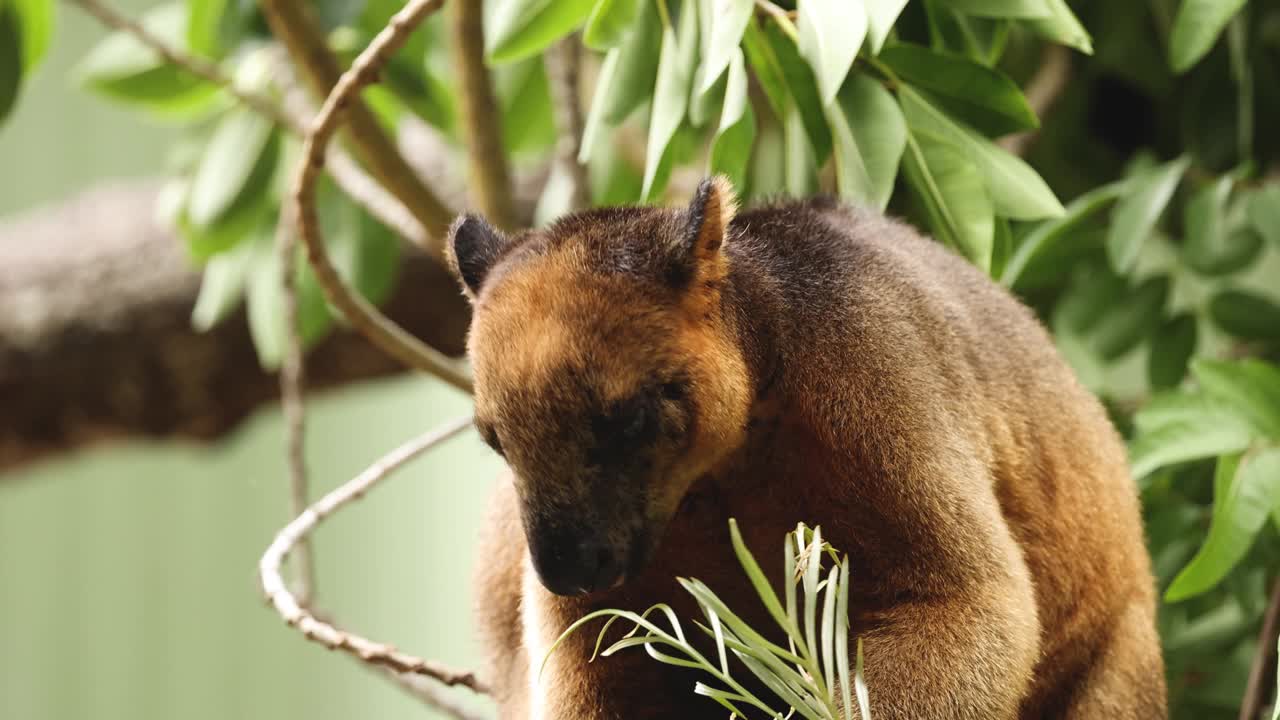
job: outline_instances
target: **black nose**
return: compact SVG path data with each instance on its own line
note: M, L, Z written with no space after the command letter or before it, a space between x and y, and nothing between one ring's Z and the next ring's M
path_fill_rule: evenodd
M554 594L567 596L580 595L611 587L621 579L623 568L618 555L603 541L593 534L557 529L539 531L531 534L530 546L533 563L543 585Z

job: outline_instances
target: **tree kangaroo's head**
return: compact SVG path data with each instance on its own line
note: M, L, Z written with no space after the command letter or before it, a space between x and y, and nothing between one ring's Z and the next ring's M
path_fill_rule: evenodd
M475 309L468 345L475 376L476 425L485 440L513 469L532 562L546 588L560 595L580 594L614 587L641 570L692 483L741 443L750 403L748 373L742 351L720 301L728 269L723 247L735 207L731 188L722 178L704 181L688 209L621 208L590 211L566 217L547 229L506 237L476 216L464 216L454 223L449 241L449 259Z

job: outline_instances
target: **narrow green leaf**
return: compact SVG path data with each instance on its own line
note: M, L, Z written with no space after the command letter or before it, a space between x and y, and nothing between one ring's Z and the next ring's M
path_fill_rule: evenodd
M959 251L985 271L989 266L994 230L993 205L977 169L966 156L952 146L927 133L913 131L908 138L904 162L905 177L919 197L930 220L930 225L938 239Z
M219 57L225 49L221 40L223 15L227 13L235 12L235 8L227 8L228 0L187 0L189 15L186 37L186 46L195 53L208 57Z
M487 16L485 26L487 59L492 63L500 65L524 59L540 53L552 44L579 27L589 17L595 0L498 0Z
M784 631L790 631L786 613L778 597L754 557L746 546L735 520L731 518L729 522L732 546L738 560L751 582L757 594L770 614Z
M250 266L247 290L247 317L251 338L261 366L266 369L278 369L283 355L286 335L281 278L281 268L279 255L276 251L272 229L268 224L258 228L254 237L243 243L250 247L253 257Z
M1218 584L1242 559L1265 522L1276 497L1280 496L1280 449L1272 448L1243 458L1232 480L1228 483L1226 497L1216 497L1213 518L1207 539L1190 563L1180 572L1165 594L1166 601L1175 602L1203 593Z
M864 0L868 18L867 27L867 44L872 55L879 54L890 32L907 3L907 0Z
M863 74L857 72L847 80L837 96L835 103L826 109L833 140L833 154L838 189L842 197L882 209L887 208L907 139L906 124L900 109L890 93L879 83Z
M864 663L863 642L860 637L857 642L855 671L854 676L855 686L861 718L863 720L871 720L869 693L869 689L864 676Z
M1249 445L1251 438L1247 427L1238 422L1216 422L1223 417L1217 414L1197 417L1186 417L1165 422L1153 429L1139 434L1130 447L1130 459L1134 476L1141 478L1165 466L1245 450Z
M517 63L509 64L497 69L495 77L501 104L503 141L508 153L544 153L552 147L556 139L554 111L544 64L539 57Z
M1215 294L1211 299L1208 306L1208 312L1215 325L1236 337L1247 340L1269 341L1280 340L1280 305L1261 295L1248 291L1227 289Z
M751 19L754 6L753 0L711 0L712 13L709 27L703 27L703 34L708 38L706 52L701 69L701 82L694 90L699 93L707 92L730 65L733 58L739 54L739 45Z
M1226 402L1231 409L1248 421L1261 434L1274 439L1280 438L1280 368L1262 361L1250 359L1232 362L1201 359L1192 362L1192 372L1205 392Z
M741 50L735 48L735 53L730 61L720 122L709 153L710 174L724 174L741 193L746 186L746 173L756 132L756 121L748 98L748 80Z
M851 582L849 561L846 556L841 563L841 579L836 610L836 660L841 692L841 706L844 710L844 715L851 720L850 711L852 707L849 647L849 638L850 632L848 612L848 602L849 586ZM870 720L864 710L862 720Z
M234 311L243 299L246 282L257 252L254 243L245 242L226 252L218 254L209 260L203 271L200 290L191 317L192 326L198 331L206 332Z
M1050 16L1050 10L1045 0L944 0L946 5L962 13L981 17L1002 18L1044 18Z
M633 27L640 11L640 4L650 0L597 0L588 18L583 34L583 41L586 46L599 51L605 51L618 46Z
M797 4L798 19L797 23L799 52L813 70L818 84L820 101L823 106L829 106L834 100L849 71L866 35L868 18L860 0L799 0Z
M33 72L47 52L52 36L55 24L55 14L56 2L52 0L7 0L16 13L21 37L22 64L26 74Z
M813 147L805 130L804 122L798 109L792 104L783 119L784 161L784 186L790 197L806 197L818 192L818 163L814 155Z
M208 107L218 95L218 87L169 63L130 34L120 30L108 36L95 46L78 65L74 73L88 87L113 99L142 106L161 113L180 114L198 113ZM186 33L187 17L186 7L179 3L170 3L155 8L143 16L141 25L161 40L176 46L183 45Z
M264 154L271 148L274 126L270 120L247 108L237 108L230 111L220 122L208 144L194 174L188 200L187 210L190 221L199 227L206 227L221 218L241 194Z
M829 572L826 586L823 596L823 608L821 630L821 650L823 667L828 695L828 700L835 700L835 673L836 667L835 652L836 648L835 639L836 603L842 579L839 566L833 566Z
M1274 182L1253 193L1249 200L1247 211L1249 220L1254 230L1272 243L1275 248L1280 249L1280 183Z
M1201 422L1207 425L1232 426L1242 434L1248 435L1250 431L1250 424L1236 414L1226 402L1202 393L1178 392L1167 392L1156 395L1134 415L1134 424L1140 434L1155 431L1166 425L1189 422Z
M1212 47L1227 24L1244 5L1246 0L1182 0L1169 40L1170 64L1175 72L1182 73L1198 62Z
M799 52L796 45L775 22L768 22L763 32L784 78L783 91L792 100L788 105L796 108L814 152L815 165L820 165L826 161L832 146L831 136L822 109L823 105L814 73Z
M0 3L0 124L5 120L16 103L23 77L22 40L18 19L13 9L6 4Z
M978 63L962 55L936 51L926 47L907 43L897 43L884 47L879 57L904 81L933 93L949 105L964 109L967 117L978 117L984 120L983 127L996 134L1039 128L1039 121L1018 86L1001 72Z
M1112 267L1119 273L1127 272L1137 259L1143 244L1150 235L1190 163L1189 157L1183 157L1142 173L1129 181L1126 193L1118 202L1112 214L1112 221L1107 240L1107 251Z
M1148 380L1153 389L1162 389L1176 387L1186 375L1189 362L1195 350L1197 342L1197 325L1196 318L1187 312L1168 319L1158 330L1152 339L1148 359Z
M1169 280L1165 277L1152 277L1144 281L1124 298L1122 302L1104 312L1090 332L1089 343L1093 350L1105 361L1114 361L1134 349L1158 327L1169 290Z
M1076 49L1086 54L1093 54L1092 38L1067 4L1066 0L1044 0L1049 12L1048 17L1026 19L1025 24L1039 35Z
M1015 241L1010 223L1007 218L996 217L993 238L993 246L989 273L992 278L998 278L1003 272L1009 259L1012 255Z
M1123 182L1114 182L1094 189L1077 198L1067 205L1064 215L1041 223L1022 241L1006 265L1000 279L1005 287L1016 287L1019 279L1038 258L1050 254L1056 245L1073 237L1073 233L1083 222L1122 194L1125 187Z
M972 130L950 119L911 88L903 86L899 90L899 97L908 126L914 134L927 133L936 136L961 151L979 171L994 204L995 213L1013 219L1028 220L1061 216L1065 210L1040 176L1022 160L985 139Z
M1097 325L1106 312L1118 304L1128 290L1126 281L1106 268L1088 264L1076 270L1073 274L1066 293L1055 306L1053 312L1053 325L1056 333L1061 334L1067 333L1085 335Z
M787 116L791 103L790 96L780 62L763 32L754 22L749 22L743 36L742 45L747 59L777 118L781 120Z
M1193 193L1184 207L1183 220L1185 239L1183 250L1187 262L1197 268L1211 264L1211 260L1225 240L1226 207L1234 185L1234 177L1223 176Z
M807 550L806 563L803 568L804 610L804 623L805 627L804 644L806 650L801 654L815 661L818 653L817 640L817 619L818 583L820 578L822 545L820 527L814 527L813 538Z
M673 28L664 29L649 129L642 194L642 200L652 201L663 188L666 182L655 182L671 141L685 118L692 76L692 59L696 53L696 12L686 12L681 15L679 38Z
M604 99L612 92L618 81L621 53L621 49L615 48L607 53L598 71L593 98L585 123L578 158L579 163L587 163L591 158L595 148L600 142L607 123L605 117L606 103Z

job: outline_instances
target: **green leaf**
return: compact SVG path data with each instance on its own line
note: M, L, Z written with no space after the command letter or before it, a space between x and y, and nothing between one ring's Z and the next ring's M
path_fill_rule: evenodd
M247 286L247 317L251 338L261 366L266 369L278 368L282 360L286 339L280 259L275 247L273 233L271 227L261 227L253 241L244 243L251 248L253 254Z
M1193 315L1185 313L1169 319L1156 332L1152 339L1148 360L1148 377L1150 385L1155 389L1162 389L1176 387L1186 375L1188 364L1197 344L1197 322Z
M17 17L12 9L7 4L0 4L0 123L8 116L15 104L21 87L23 73L22 50L22 39Z
M1134 349L1158 327L1169 290L1169 280L1165 277L1152 277L1144 281L1118 304L1106 310L1092 329L1089 339L1091 348L1105 361L1114 361Z
M1076 49L1086 54L1093 54L1092 38L1069 7L1066 0L1044 0L1049 12L1049 17L1028 19L1024 23L1039 35Z
M1208 314L1216 325L1235 337L1247 340L1267 341L1280 340L1280 305L1261 295L1243 290L1224 290L1214 295L1208 305Z
M879 56L902 80L935 94L946 107L960 109L964 117L982 119L981 126L995 135L1040 127L1039 122L1017 85L1004 74L973 61L962 55L935 51L919 45L899 43L885 47Z
M504 64L524 59L537 54L577 28L589 17L595 0L497 0L486 16L485 26L487 59L494 64Z
M226 317L238 307L244 295L246 281L257 252L254 243L245 242L228 251L214 256L205 264L200 289L191 317L192 327L201 332L206 332Z
M75 71L76 76L90 88L116 100L140 105L159 112L179 115L204 111L219 94L218 87L167 62L159 55L128 33L120 31L108 36L95 46L80 63ZM172 3L157 7L142 17L141 24L159 39L177 46L183 45L187 24L186 8L182 4Z
M652 94L655 82L655 70L661 46L660 26L654 2L643 0L633 31L623 40L622 44L607 53L598 73L591 106L585 123L579 161L587 163L605 128L620 123Z
M256 168L261 164L264 154L273 147L274 128L272 121L247 108L237 108L228 112L215 130L194 173L187 203L188 219L198 227L206 227L221 218L245 189Z
M1249 220L1254 230L1272 243L1275 248L1280 249L1280 183L1274 182L1253 193L1248 202L1247 211Z
M867 44L870 49L871 54L878 54L902 11L907 4L907 0L863 0L868 17L867 28Z
M793 630L782 604L758 563L745 544L735 519L731 518L729 522L732 548L745 573L751 582L758 596L770 614L783 630L789 632Z
M1198 268L1207 264L1224 240L1226 207L1234 185L1234 179L1228 174L1194 192L1184 207L1183 222L1185 235L1184 254L1189 264Z
M937 137L960 150L979 171L994 204L995 213L1012 219L1030 220L1063 215L1065 210L1040 176L1025 162L982 137L972 130L950 119L910 87L903 86L899 90L899 97L908 126L915 133L924 132Z
M908 138L904 161L904 170L907 181L915 190L929 218L931 228L938 239L958 250L985 271L989 266L994 230L993 205L978 171L966 156L952 146L928 134L913 131Z
M36 68L47 52L54 28L56 2L52 0L8 0L10 7L16 12L21 38L22 64L25 72L29 74Z
M1170 65L1175 72L1182 73L1198 62L1210 50L1229 21L1245 5L1245 0L1183 0L1173 25L1169 41Z
M1067 291L1053 309L1054 331L1085 335L1096 326L1108 310L1117 305L1128 289L1125 280L1104 267L1097 267L1087 264L1074 273Z
M756 121L748 98L748 80L741 50L735 49L728 71L724 102L719 126L712 143L709 155L710 173L726 175L741 194L746 185L746 173L756 132Z
M1050 10L1045 0L944 0L946 5L965 14L982 17L1001 18L1044 18L1050 16Z
M826 109L833 140L833 157L838 188L842 197L885 210L891 196L907 137L906 124L901 111L891 95L881 84L861 73L855 73L849 77L837 96L836 103Z
M1194 376L1205 392L1224 401L1242 418L1248 420L1260 434L1273 438L1280 438L1280 368L1262 361L1251 359L1233 362L1200 359L1193 362L1192 369Z
M703 34L708 38L706 53L701 68L701 83L694 89L698 94L707 92L730 65L733 58L739 54L739 45L751 19L754 6L753 0L711 0L712 11L709 26L703 28Z
M749 63L776 117L780 119L786 118L791 102L786 79L782 71L781 64L764 34L754 22L749 22L742 38L742 47Z
M1276 498L1280 496L1280 449L1272 448L1243 458L1232 479L1226 484L1226 497L1215 496L1213 517L1207 539L1190 563L1180 572L1164 595L1167 602L1176 602L1203 593L1218 584L1244 557L1267 518Z
M790 197L805 197L816 193L818 188L818 165L799 110L792 104L783 119L784 165L784 188Z
M1077 198L1067 205L1064 215L1041 223L1022 241L1005 267L1000 282L1007 287L1017 287L1018 279L1041 257L1050 255L1057 245L1079 235L1072 233L1098 211L1119 197L1124 192L1125 186L1123 182L1114 182L1094 189Z
M640 5L650 0L598 0L588 18L583 34L583 41L586 46L599 51L605 51L618 46L633 27L640 11Z
M1170 391L1157 394L1134 415L1134 425L1139 434L1150 433L1168 425L1190 422L1200 422L1207 425L1230 426L1247 436L1251 430L1249 423L1243 419L1224 401L1198 392Z
M1141 478L1167 465L1212 457L1227 453L1240 452L1248 447L1251 440L1249 429L1238 421L1223 421L1231 416L1217 413L1183 417L1164 422L1153 429L1140 433L1130 447L1130 459L1134 476Z
M553 106L544 64L539 57L503 67L495 75L501 105L504 146L508 153L544 152L554 144L556 137Z
M1137 259L1143 244L1150 235L1190 163L1189 157L1183 157L1144 172L1129 180L1126 193L1117 204L1112 213L1112 221L1107 240L1107 251L1112 267L1118 272L1123 273L1128 271Z
M826 161L832 146L831 135L824 116L818 86L812 70L799 53L796 45L774 21L766 24L764 33L783 78L783 93L792 100L787 105L795 107L814 151L815 164L820 165Z
M420 118L448 135L454 132L456 110L453 93L449 86L433 73L420 58L418 62L411 62L397 54L387 66L382 75L385 85L403 105ZM508 127L503 124L504 134Z
M867 16L861 2L851 2L847 0L798 0L797 7L798 50L813 70L818 84L821 104L825 107L833 102L861 47L867 31Z
M228 8L228 0L187 0L189 15L186 36L186 46L196 54L211 57L219 57L225 49L222 39L223 18L225 14L236 12L234 0L231 4L233 8Z
M657 182L670 143L685 118L692 76L692 59L696 54L697 30L696 12L690 7L681 15L679 38L673 28L664 29L646 151L645 174L642 187L642 200L651 201L663 188L665 181Z

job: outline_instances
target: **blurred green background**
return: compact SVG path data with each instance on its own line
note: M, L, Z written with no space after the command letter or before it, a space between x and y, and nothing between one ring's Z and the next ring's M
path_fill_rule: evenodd
M256 586L256 562L277 529L288 520L282 424L275 410L258 415L225 441L208 448L160 442L91 450L0 476L0 713L3 720L273 718L432 717L420 704L380 678L302 638L266 607ZM318 579L323 606L350 627L414 652L467 667L477 663L469 609L473 538L499 461L468 432L412 464L380 490L325 524L318 533ZM173 132L74 87L68 70L103 32L82 14L63 7L52 53L38 71L0 140L0 217L59 198L111 177L156 175ZM307 447L317 494L345 480L392 446L469 409L468 398L431 380L405 377L312 397ZM133 0L118 5L132 14L151 4Z

